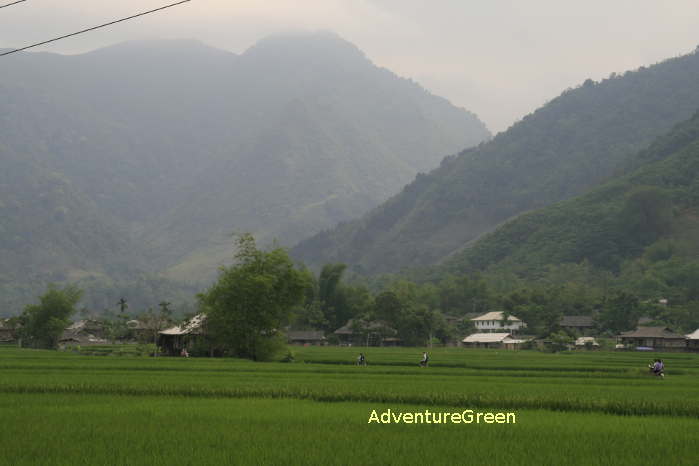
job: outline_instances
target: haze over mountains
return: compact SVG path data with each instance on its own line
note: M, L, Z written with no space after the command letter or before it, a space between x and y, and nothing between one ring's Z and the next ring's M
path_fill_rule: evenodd
M192 282L205 282L230 255L232 231L251 231L264 243L275 239L289 246L306 236L362 214L396 192L419 172L435 168L443 157L488 139L491 135L478 117L371 63L356 47L330 33L269 37L239 56L192 41L159 41L126 43L82 55L18 54L3 59L0 80L0 161L2 168L0 183L0 282L5 302L24 302L46 281L97 280L102 288L153 273Z
M426 175L420 175L400 193L359 219L321 233L301 243L292 250L295 257L314 265L332 262L347 262L359 273L395 272L405 267L423 267L443 261L513 216L581 194L612 176L629 168L636 153L678 123L689 118L699 107L699 53L695 52L635 71L613 76L599 83L588 80L578 88L567 91L487 143L444 160L439 168Z

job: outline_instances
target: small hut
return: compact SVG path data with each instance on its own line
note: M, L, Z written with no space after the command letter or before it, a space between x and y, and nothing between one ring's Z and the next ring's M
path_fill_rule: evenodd
M581 337L576 339L575 344L575 349L598 349L600 346L594 337Z
M206 316L202 314L198 314L184 324L179 326L175 326L159 332L158 345L167 355L176 356L180 355L183 349L192 350L196 342L204 333L204 324L206 320Z
M14 323L9 319L0 319L0 343L14 343L17 341L17 337L18 325Z
M58 341L59 347L63 348L67 347L81 345L79 346L100 345L109 343L105 337L105 327L103 323L95 320L80 320L67 327L63 332Z

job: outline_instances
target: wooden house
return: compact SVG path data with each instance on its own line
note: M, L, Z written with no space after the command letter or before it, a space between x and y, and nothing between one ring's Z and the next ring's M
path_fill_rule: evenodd
M324 345L328 342L322 331L304 330L299 331L287 331L287 339L289 344L302 345L306 346L313 345Z
M594 321L592 316L578 315L568 315L562 317L559 323L560 327L566 330L578 332L578 334L582 334L587 333L595 328Z
M618 343L622 345L626 348L640 348L656 350L684 350L687 345L685 336L677 334L666 327L638 327L636 330L622 333L617 337Z
M349 346L355 345L362 346L397 346L402 342L397 336L397 331L385 323L380 321L373 321L369 322L363 321L355 321L350 319L345 325L333 332L338 338L340 345Z

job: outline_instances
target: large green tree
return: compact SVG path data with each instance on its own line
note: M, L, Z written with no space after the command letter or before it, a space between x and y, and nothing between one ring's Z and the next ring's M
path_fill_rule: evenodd
M21 335L26 345L37 348L56 348L60 337L63 331L70 323L69 317L76 312L76 306L82 296L82 291L76 287L71 285L61 288L50 285L44 295L40 296L39 303L26 306L20 317L21 327Z
M302 303L311 277L306 271L295 267L285 250L281 248L265 251L258 249L252 235L245 234L238 237L237 244L236 263L229 267L222 267L217 281L206 291L198 296L206 319L206 330L212 344L219 350L227 354L258 360L270 359L280 348L279 330L283 322L288 320L292 308Z

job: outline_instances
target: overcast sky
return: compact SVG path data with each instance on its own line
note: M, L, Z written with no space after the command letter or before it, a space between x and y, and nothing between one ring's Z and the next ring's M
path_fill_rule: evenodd
M109 28L59 42L38 50L75 53L131 39L152 38L196 38L223 49L241 52L266 35L300 29L334 31L360 48L377 64L418 81L431 91L477 113L493 131L500 131L569 87L575 86L587 78L600 79L612 73L632 69L694 50L699 44L699 0L250 0L194 0L178 7ZM121 0L110 2L90 0L29 0L23 3L0 10L0 48L18 47L176 1L172 0ZM1 5L13 0L0 0Z

